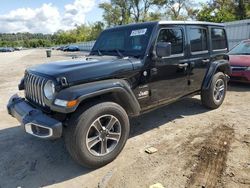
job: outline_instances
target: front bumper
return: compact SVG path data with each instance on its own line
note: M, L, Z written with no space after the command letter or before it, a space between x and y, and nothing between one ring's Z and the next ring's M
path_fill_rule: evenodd
M250 71L246 70L244 71L233 71L231 75L230 76L230 81L245 82L249 82L250 84Z
M62 136L62 123L59 121L50 117L42 112L42 111L37 109L33 107L26 101L22 98L17 95L13 95L10 99L7 106L8 113L17 119L21 124L21 125L27 133L40 138L47 139L54 139L58 138Z

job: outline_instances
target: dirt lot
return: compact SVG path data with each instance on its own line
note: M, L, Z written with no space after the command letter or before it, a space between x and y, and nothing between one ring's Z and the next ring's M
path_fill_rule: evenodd
M250 187L250 85L236 84L231 84L224 104L217 110L209 111L202 107L198 97L183 100L131 120L131 136L122 152L115 161L102 168L95 170L91 170L80 167L72 160L66 151L62 140L52 141L46 141L37 139L24 133L16 120L7 115L5 107L10 96L17 92L17 86L26 67L36 64L48 62L45 56L45 50L29 50L18 52L0 54L0 153L0 188L11 187L64 187L107 187L126 188L147 187L158 182L165 187L233 187ZM66 59L73 55L53 51L53 56L50 60ZM158 152L150 155L143 151L149 146L157 147Z

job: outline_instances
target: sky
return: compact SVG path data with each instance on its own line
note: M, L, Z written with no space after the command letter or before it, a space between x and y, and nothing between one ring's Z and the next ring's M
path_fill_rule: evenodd
M97 7L99 3L106 0L40 0L9 0L7 1L2 1L0 8L0 32L3 33L29 32L34 33L54 33L60 29L64 30L68 30L74 28L76 24L79 25L86 23L91 23L102 20L102 10Z
M98 4L102 2L109 1L107 0L9 0L7 1L2 1L0 8L0 32L3 33L29 32L32 33L54 33L60 29L65 30L73 29L77 25L96 22L102 20L102 15L103 11L98 8ZM198 0L203 1L205 0Z

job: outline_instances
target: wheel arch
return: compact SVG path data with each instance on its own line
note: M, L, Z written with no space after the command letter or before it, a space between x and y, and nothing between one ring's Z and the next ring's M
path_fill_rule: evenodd
M96 82L78 85L79 86L74 86L61 91L57 96L59 99L66 100L73 100L77 99L79 101L77 106L71 109L69 113L71 113L80 108L82 108L88 106L88 107L94 104L105 101L108 102L108 101L117 103L118 104L123 107L128 114L128 115L133 116L139 115L139 114L141 110L140 106L138 102L127 81L124 80L120 80L114 79L112 80L98 81Z
M230 65L228 60L222 59L224 60L219 60L212 62L209 68L203 81L202 88L202 90L204 90L208 89L212 81L213 75L217 73L218 72L223 72L226 76L227 74L227 76L231 74L231 70Z

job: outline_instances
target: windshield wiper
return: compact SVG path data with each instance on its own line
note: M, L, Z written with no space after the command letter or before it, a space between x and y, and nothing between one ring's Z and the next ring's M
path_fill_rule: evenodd
M103 56L103 55L101 51L102 50L96 49L98 50L94 50L91 52L97 52L99 56Z
M107 50L107 52L116 52L120 58L124 58L124 55L121 53L124 52L124 50L117 49L113 49L111 50ZM121 51L122 51L123 52L121 52Z
M124 56L119 49L115 49L118 55L122 58L124 57Z

